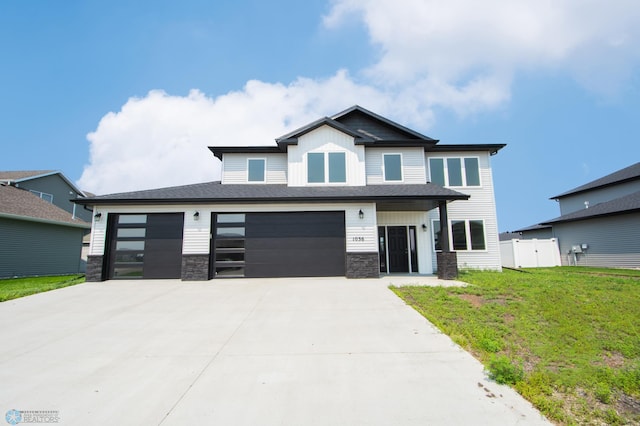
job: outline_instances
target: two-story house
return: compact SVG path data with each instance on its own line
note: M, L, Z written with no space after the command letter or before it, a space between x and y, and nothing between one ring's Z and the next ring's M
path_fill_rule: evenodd
M273 146L218 146L209 148L222 163L222 181L78 199L77 203L93 205L94 213L87 277L91 281L121 278L181 278L185 280L204 280L219 277L293 277L316 276L374 277L394 273L437 274L443 278L455 276L458 267L492 269L501 269L498 233L490 157L505 146L500 144L446 145L358 106L354 106L331 117L325 117L279 138Z

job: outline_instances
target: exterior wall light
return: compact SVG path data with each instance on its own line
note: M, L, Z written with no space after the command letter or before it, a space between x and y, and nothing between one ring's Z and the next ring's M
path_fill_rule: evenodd
M198 221L199 219L200 214L199 213L197 210L193 215L193 217L194 221Z
M359 218L359 219L363 219L364 217L364 212L360 209L358 214Z
M421 226L424 233L425 232L427 231L427 225L423 223Z
M101 217L102 217L102 213L98 213L94 215L95 220L96 222L100 221Z

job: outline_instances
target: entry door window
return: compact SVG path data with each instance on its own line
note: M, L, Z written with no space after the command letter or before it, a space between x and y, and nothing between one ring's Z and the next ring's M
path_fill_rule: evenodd
M387 249L386 230L387 229L383 226L378 227L379 249L379 255L380 273L388 273L387 262Z

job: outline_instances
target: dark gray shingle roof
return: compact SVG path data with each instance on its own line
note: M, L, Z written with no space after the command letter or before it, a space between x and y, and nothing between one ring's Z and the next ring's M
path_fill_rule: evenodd
M197 184L140 191L112 194L74 200L76 203L89 205L102 204L165 203L165 204L192 203L210 203L275 202L314 202L383 200L392 201L429 199L434 200L467 200L470 196L433 184L389 185L346 186L290 187L286 185L260 184L222 184L218 182L209 182Z
M54 222L65 225L72 225L89 229L90 224L80 219L73 219L70 213L42 199L26 190L4 185L0 185L0 216L28 219L33 219L50 222Z
M515 233L519 233L528 231L532 231L545 229L552 228L550 227L552 226L548 225L535 224L530 226L518 229L513 231Z
M550 198L552 199L556 199L598 188L609 186L620 183L637 179L640 179L640 161L630 166L588 183Z
M624 214L640 211L640 191L612 200L594 205L584 209L564 215L548 221L542 222L541 225L551 225L555 223L559 223L582 220L600 217Z

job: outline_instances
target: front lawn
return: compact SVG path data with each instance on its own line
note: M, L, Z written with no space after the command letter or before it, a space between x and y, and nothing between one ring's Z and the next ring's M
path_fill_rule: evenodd
M0 279L0 302L22 297L33 294L52 290L78 284L85 282L85 275L67 275L65 276L27 277L23 278L5 279Z
M507 270L503 272L471 271L462 273L459 279L472 285L465 287L412 287L392 288L396 293L460 345L482 361L494 380L510 384L549 418L559 424L640 424L640 271L565 267L529 269L524 272Z

